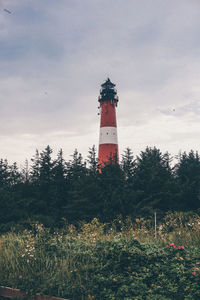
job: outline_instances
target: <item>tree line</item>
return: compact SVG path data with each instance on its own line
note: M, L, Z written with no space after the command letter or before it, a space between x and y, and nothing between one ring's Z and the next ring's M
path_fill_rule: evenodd
M172 159L167 152L163 154L159 149L147 147L139 156L134 157L131 149L127 148L123 153L121 163L117 164L112 160L99 172L97 152L94 146L90 149L86 161L76 149L68 162L64 159L62 149L57 155L56 159L52 158L52 148L48 145L41 153L37 150L29 165L27 160L23 168L19 169L16 163L9 165L8 161L0 158L0 231L5 231L14 226L25 226L37 221L51 227L59 227L66 223L75 223L81 221L90 221L94 216L105 222L109 222L119 215L123 217L129 216L133 217L150 217L155 211L161 215L171 210L200 212L200 155L192 150L188 153L184 152L178 155L177 163L172 166Z

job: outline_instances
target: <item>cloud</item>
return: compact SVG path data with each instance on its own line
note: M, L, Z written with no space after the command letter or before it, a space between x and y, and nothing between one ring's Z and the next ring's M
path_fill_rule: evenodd
M199 88L200 68L199 54L200 48L199 36L200 26L199 14L200 2L195 0L186 1L134 0L123 2L119 0L84 0L70 0L66 1L36 0L2 0L0 4L0 103L1 107L0 116L1 156L20 161L27 155L32 156L35 150L49 144L57 149L62 147L68 157L76 146L86 157L88 147L98 143L99 119L97 115L98 97L101 83L109 76L116 85L120 101L117 111L120 149L123 150L127 144L136 151L147 145L160 145L174 153L178 152L180 148L199 147L195 139L199 120L199 106L200 92ZM13 14L5 14L4 8L11 10Z

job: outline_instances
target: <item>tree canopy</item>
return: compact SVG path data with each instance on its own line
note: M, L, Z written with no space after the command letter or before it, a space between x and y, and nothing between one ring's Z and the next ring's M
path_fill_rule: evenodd
M172 159L167 152L163 154L159 149L148 147L135 158L132 151L129 147L123 153L120 165L112 161L99 171L97 152L95 146L89 149L88 157L85 161L76 148L69 161L65 161L62 149L58 152L56 158L52 158L53 151L49 145L41 153L37 150L30 163L26 160L23 168L19 169L16 163L9 165L8 160L0 159L0 230L4 231L16 225L20 226L37 221L43 223L47 226L62 226L63 222L70 222L88 221L95 217L103 221L110 221L118 216L145 217L152 215L156 211L163 214L171 210L186 210L191 211L200 209L200 157L198 153L191 150L188 154L184 152L178 156L178 162L172 167Z

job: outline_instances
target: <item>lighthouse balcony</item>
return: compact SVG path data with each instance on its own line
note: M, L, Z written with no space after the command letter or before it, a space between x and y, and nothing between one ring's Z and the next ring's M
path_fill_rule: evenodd
M106 95L101 95L98 97L98 101L100 102L107 101L112 99L113 101L118 102L119 101L118 96L111 94L104 94Z

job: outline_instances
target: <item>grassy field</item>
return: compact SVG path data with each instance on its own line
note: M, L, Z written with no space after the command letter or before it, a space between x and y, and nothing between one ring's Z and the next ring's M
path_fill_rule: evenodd
M57 296L72 300L87 299L127 299L200 299L200 216L192 214L174 213L166 216L162 223L158 224L157 231L157 238L155 238L154 226L151 220L137 219L132 221L128 217L124 222L119 218L111 224L102 224L96 218L90 223L82 224L78 230L72 225L67 226L63 230L51 232L40 224L34 224L31 231L25 230L20 233L11 232L0 236L0 285L8 286L21 289L31 295L38 293Z

